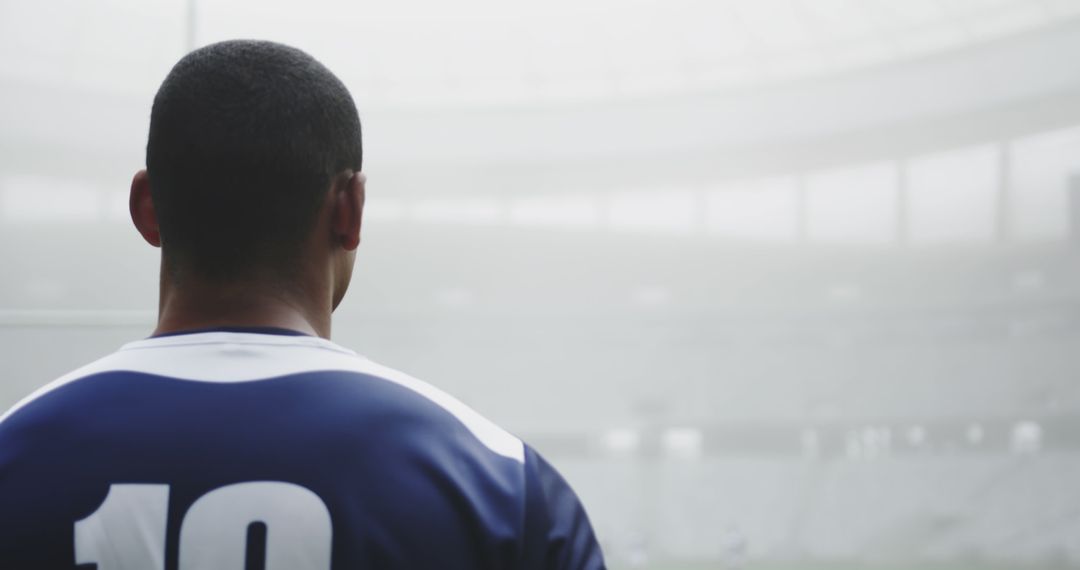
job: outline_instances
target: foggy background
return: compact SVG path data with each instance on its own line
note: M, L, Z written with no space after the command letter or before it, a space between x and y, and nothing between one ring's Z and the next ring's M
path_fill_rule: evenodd
M35 388L152 330L156 311L157 251L144 244L127 219L127 192L132 174L142 166L152 96L170 68L190 47L235 37L270 39L299 46L327 64L353 92L363 120L368 202L354 285L335 317L334 341L441 387L540 449L566 476L584 500L613 568L730 568L1055 569L1080 567L1080 25L1080 2L1065 0L398 0L393 2L0 0L0 408L6 408Z

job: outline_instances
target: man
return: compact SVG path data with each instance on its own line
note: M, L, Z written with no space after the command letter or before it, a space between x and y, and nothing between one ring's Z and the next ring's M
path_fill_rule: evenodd
M346 293L359 241L365 194L359 119L348 90L322 65L300 50L269 42L233 41L207 46L184 57L172 70L154 98L145 170L135 174L130 193L130 215L141 236L162 252L158 327L151 338L138 341L39 390L0 418L0 568L16 570L67 569L95 563L98 570L269 570L551 568L602 569L602 557L584 511L565 481L531 448L443 392L330 342L331 314Z

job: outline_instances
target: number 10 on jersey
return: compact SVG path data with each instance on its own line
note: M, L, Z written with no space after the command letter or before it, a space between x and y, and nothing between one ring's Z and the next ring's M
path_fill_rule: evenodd
M316 494L301 486L285 482L257 481L233 484L212 490L198 498L185 513L180 526L178 570L192 570L210 568L225 570L245 570L250 528L261 523L266 532L264 570L330 570L332 525L328 509ZM97 563L97 570L164 570L170 486L155 484L114 484L97 510L75 524L75 564Z

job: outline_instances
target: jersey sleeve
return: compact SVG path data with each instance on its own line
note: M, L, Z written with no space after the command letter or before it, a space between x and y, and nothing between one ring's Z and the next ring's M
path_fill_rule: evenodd
M599 570L605 568L602 553L591 524L579 499L562 476L531 447L525 446L526 519L525 524L525 568L539 570Z

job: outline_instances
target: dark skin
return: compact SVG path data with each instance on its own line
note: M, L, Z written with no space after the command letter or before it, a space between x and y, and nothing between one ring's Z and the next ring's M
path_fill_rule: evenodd
M335 177L329 188L314 228L303 246L303 262L290 273L293 277L288 283L256 277L234 282L222 283L186 275L182 285L173 282L163 259L160 275L159 314L155 335L186 330L232 326L285 328L329 339L331 334L331 315L344 296L350 282L358 246L365 195L365 175L348 170ZM129 201L130 214L135 227L151 246L168 248L162 243L150 191L151 185L147 170L140 170L133 178Z

